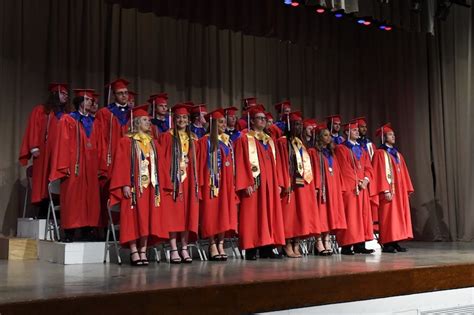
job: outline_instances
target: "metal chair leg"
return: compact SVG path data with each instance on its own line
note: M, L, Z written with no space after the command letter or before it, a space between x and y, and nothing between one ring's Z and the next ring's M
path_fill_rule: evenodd
M109 242L110 230L110 226L108 226L106 234L105 244L104 251L104 257L103 262L105 265L106 261L107 253L108 253L109 249Z

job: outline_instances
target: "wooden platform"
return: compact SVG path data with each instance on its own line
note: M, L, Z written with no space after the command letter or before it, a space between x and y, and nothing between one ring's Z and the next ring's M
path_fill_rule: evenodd
M344 256L320 257L313 256L300 259L246 261L234 259L227 262L202 262L196 261L189 265L153 264L145 268L133 268L127 265L119 266L112 264L62 265L39 262L0 262L0 314L51 314L53 309L55 314L98 314L241 314L294 308L442 290L474 286L474 243L423 243L411 242L409 253Z
M0 259L13 260L38 260L38 241L35 239L22 238L12 237L0 237Z

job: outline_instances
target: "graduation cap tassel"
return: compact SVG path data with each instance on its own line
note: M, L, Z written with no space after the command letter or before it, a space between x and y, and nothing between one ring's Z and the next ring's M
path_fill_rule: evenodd
M111 104L110 103L111 91L111 86L109 83L108 92L107 101L107 105Z
M155 114L156 109L155 108L156 104L154 98L152 104L153 105L152 112L152 118L155 119L156 117L156 112Z

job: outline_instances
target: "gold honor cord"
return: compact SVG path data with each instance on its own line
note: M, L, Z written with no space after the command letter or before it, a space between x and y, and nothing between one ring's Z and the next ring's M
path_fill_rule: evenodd
M390 190L393 196L394 193L395 195L394 179L393 170L392 166L391 159L388 152L384 150L384 159L386 178L387 182L390 186Z
M113 114L114 113L110 112L111 116L110 115L109 130L109 140L107 152L107 167L109 167L111 165L112 161L112 153L111 155L112 147L112 139L113 121Z

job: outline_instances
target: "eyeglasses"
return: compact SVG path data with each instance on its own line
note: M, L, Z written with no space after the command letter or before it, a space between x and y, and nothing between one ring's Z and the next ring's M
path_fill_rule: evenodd
M258 117L254 117L254 119L265 121L268 119L266 117L256 116Z

